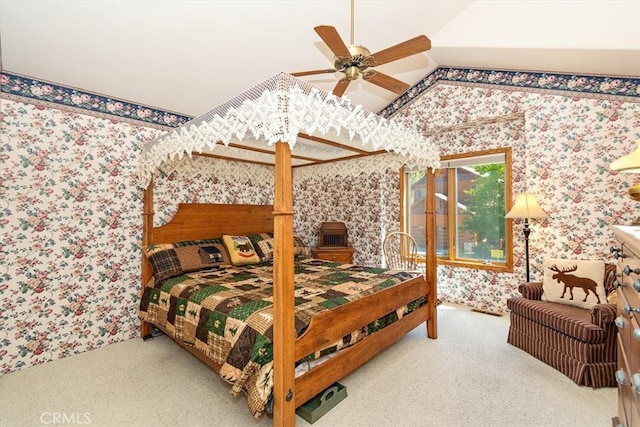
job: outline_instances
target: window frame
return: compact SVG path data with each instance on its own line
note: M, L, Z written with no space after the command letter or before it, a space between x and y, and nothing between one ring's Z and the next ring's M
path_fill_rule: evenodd
M437 256L437 264L457 267L488 270L498 272L513 273L513 220L505 218L505 261L489 263L467 259L456 259L456 220L455 215L448 215L447 219L448 223L448 256ZM505 164L505 216L512 206L512 147L504 147L495 149L483 150L451 155L444 155L439 159L444 166L448 161L503 154ZM409 170L402 167L401 172L400 195L400 229L409 233L407 216L409 212L407 192L408 192L408 176ZM449 194L455 194L455 179L447 179L448 190ZM426 188L430 188L429 180L436 180L436 174L428 170L425 176L427 181ZM455 200L448 200L449 210L455 212ZM419 254L419 262L426 262L426 256ZM449 173L455 174L455 168L450 168ZM435 188L435 184L430 185Z

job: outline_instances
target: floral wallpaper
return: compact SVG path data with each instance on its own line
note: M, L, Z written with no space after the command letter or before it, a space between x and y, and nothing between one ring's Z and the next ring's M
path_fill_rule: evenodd
M294 228L306 244L312 247L317 245L319 228L323 222L344 222L347 229L349 242L357 250L354 254L354 263L363 265L382 266L383 258L381 247L382 241L387 232L399 229L399 166L388 159L388 155L381 155L348 162L337 162L327 165L313 166L294 169Z
M139 336L137 304L140 287L140 244L142 236L142 190L137 187L137 158L141 145L160 134L158 129L3 99L1 112L0 243L0 370L3 374ZM251 174L245 171L247 166L232 162L211 163L210 171L204 177L201 159L184 160L181 175L172 170L160 178L154 199L157 222L161 223L172 216L179 202L197 201L221 203L272 203L272 175L256 167Z
M509 146L513 147L513 196L526 190L536 193L538 201L548 215L547 220L532 220L530 242L531 280L542 280L542 259L549 257L576 259L602 259L612 262L608 251L614 242L609 226L615 224L628 224L640 214L640 205L628 198L627 191L637 177L610 171L608 165L615 159L632 151L636 146L635 140L640 138L640 103L614 97L581 97L574 95L524 92L488 87L457 86L452 84L438 84L396 113L395 118L408 125L417 126L434 139L440 148L441 155ZM521 220L515 220L513 229L514 247L514 274L509 274L444 266L438 268L438 290L440 299L495 312L505 312L507 298L517 294L517 285L525 279L525 259ZM523 119L467 127L461 124L485 123L486 118L523 115Z
M0 258L0 371L5 373L134 337L139 333L135 305L138 297L140 222L140 192L136 186L135 164L140 145L157 134L156 130L3 99L1 136L2 196L0 200Z
M0 147L0 370L3 374L139 336L136 304L140 285L141 191L136 185L136 164L140 146L163 131L190 118L10 73L1 73ZM640 214L637 204L625 195L635 176L609 172L608 163L633 149L640 134L640 80L499 72L440 68L380 113L416 127L437 141L443 154L509 145L514 149L514 194L526 188L537 193L549 219L534 223L531 239L532 277L539 277L543 256L606 258L613 238L607 225L628 222ZM399 227L399 180L397 165L380 155L366 159L294 169L295 229L309 246L314 246L321 221L345 221L358 263L375 266L381 264L380 241L388 231ZM195 158L178 165L168 165L158 178L155 205L157 224L172 216L178 202L199 201L222 203L272 203L272 175L269 168L248 168L244 165ZM495 311L505 310L505 301L524 277L522 223L514 223L516 267L513 275L439 266L439 296L444 300Z
M179 203L259 204L273 204L274 171L272 167L257 165L249 165L245 163L194 156L165 164L157 174L154 180L154 225L159 226L169 221L177 211Z

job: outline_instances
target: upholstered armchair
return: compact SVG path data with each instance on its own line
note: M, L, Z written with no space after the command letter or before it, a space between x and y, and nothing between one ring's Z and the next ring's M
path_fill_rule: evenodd
M563 373L579 385L596 388L603 387L615 387L616 355L616 327L614 323L616 315L616 304L607 302L603 297L600 304L596 304L589 308L585 308L556 302L542 300L543 290L543 282L530 282L519 285L521 295L507 300L507 306L510 311L510 326L507 341ZM615 276L615 264L605 264L603 281L607 298L612 301L613 297Z

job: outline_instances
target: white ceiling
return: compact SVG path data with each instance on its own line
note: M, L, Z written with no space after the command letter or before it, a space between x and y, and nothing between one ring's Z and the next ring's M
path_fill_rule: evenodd
M229 1L109 1L105 0L63 1L0 0L0 44L3 70L196 117L277 73L333 68L333 55L312 28L319 25L334 25L348 46L351 35L351 0ZM448 66L640 76L640 0L602 1L593 0L427 1L389 1L355 0L354 42L375 52L421 34L427 35L432 41L431 51L377 67L380 71L413 85L438 66ZM372 111L379 111L398 96L359 79L350 85L344 96ZM330 92L340 77L338 73L303 77L307 81Z

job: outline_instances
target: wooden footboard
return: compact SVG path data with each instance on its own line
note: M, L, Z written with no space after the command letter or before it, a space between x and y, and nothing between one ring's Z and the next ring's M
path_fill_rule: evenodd
M315 315L311 320L307 330L296 342L295 359L299 360L316 350L324 347L340 339L353 331L365 326L374 321L420 297L428 294L427 283L422 276L391 287L327 311Z
M340 339L353 331L366 326L370 323L422 296L427 296L427 304L415 310L393 323L340 352L299 377L295 381L295 405L298 407L390 346L423 322L429 322L430 314L435 303L429 295L428 282L421 276L336 308L313 317L307 330L295 343L295 358L298 360Z
M298 377L295 382L295 403L298 407L350 373L389 347L423 322L427 321L428 306L423 306L408 314L399 320L348 348L341 350L338 354Z

